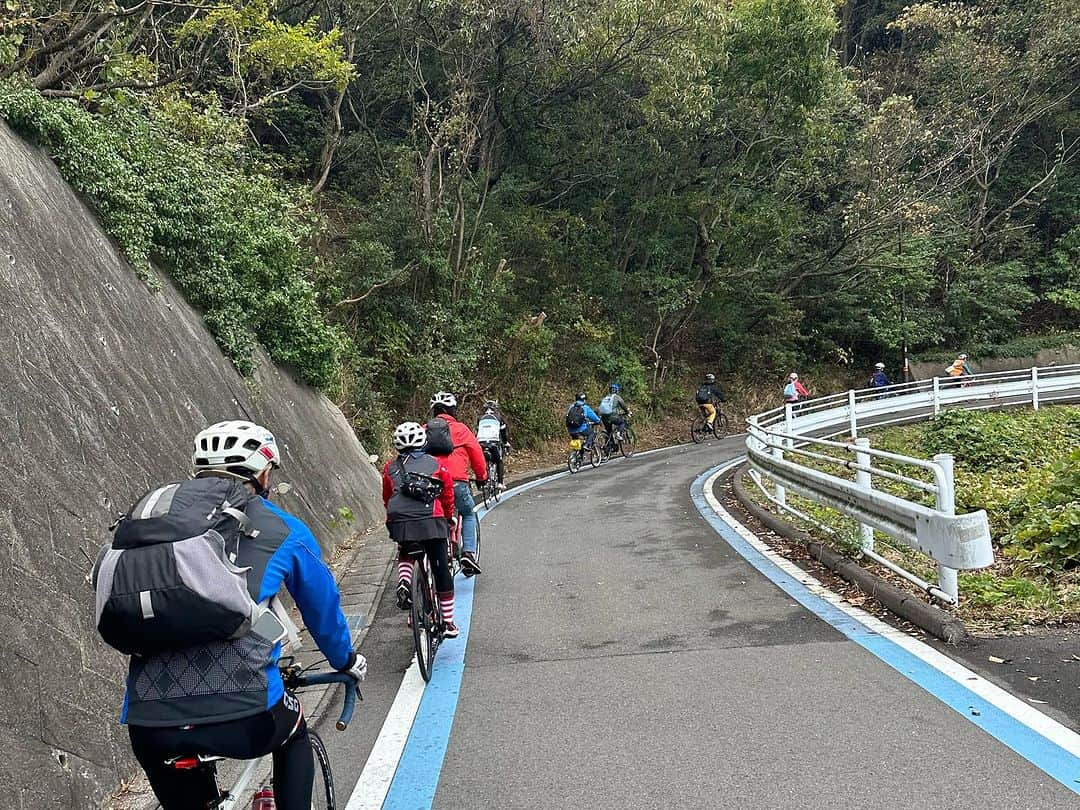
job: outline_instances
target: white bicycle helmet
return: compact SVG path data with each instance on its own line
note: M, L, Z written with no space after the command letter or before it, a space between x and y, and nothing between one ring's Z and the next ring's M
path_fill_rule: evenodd
M440 405L446 407L457 407L457 401L455 395L449 392L441 391L434 394L430 401L430 406Z
M879 362L875 364L875 368L878 369L883 369L885 368L885 364L881 362Z
M405 422L398 425L394 430L393 443L396 450L418 449L423 447L427 440L427 434L424 426L416 422Z
M231 472L241 470L256 477L269 466L280 467L280 455L275 438L269 430L250 421L234 420L217 423L204 429L195 436L192 464L197 473L204 470L227 471Z

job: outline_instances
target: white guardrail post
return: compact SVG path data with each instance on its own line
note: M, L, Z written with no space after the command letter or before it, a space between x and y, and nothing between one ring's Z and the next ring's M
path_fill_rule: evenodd
M936 497L936 506L938 511L949 516L955 515L954 458L952 454L943 453L934 455L933 460L941 469L943 473ZM954 605L958 602L958 589L957 570L938 563L937 567L939 580L938 587L951 599Z
M938 377L922 383L898 386L884 400L876 389L850 391L800 406L796 414L791 403L748 418L747 459L757 475L769 478L775 486L775 502L788 510L788 491L852 517L860 526L860 543L867 557L897 573L936 598L956 605L958 598L958 571L989 567L995 560L986 510L957 515L953 455L940 453L931 460L880 450L857 436L859 413L876 427L925 419L929 413L939 414L945 406L973 409L1028 405L1036 409L1051 402L1080 401L1080 364L973 375L960 385ZM938 585L924 581L918 575L881 556L874 549L876 531L897 540L931 558L938 568ZM935 496L935 506L874 486L874 475ZM898 470L905 467L934 473L934 484ZM848 472L833 476L820 467L829 463ZM843 454L855 452L854 464Z
M863 551L874 551L874 532L873 527L864 523L860 524L861 547ZM869 493L873 488L872 475L869 469L861 469L857 468L855 477L857 486ZM869 468L872 459L868 453L856 450L856 463L861 467ZM869 448L871 440L863 438L855 440L855 445L860 448Z

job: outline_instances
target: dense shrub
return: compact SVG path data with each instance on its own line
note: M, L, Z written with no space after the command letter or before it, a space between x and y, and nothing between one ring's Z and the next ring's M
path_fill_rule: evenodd
M931 420L922 437L922 447L927 454L952 452L958 465L982 472L998 469L1027 469L1041 466L1061 454L1063 448L1069 448L1080 442L1080 410L1050 408L1039 411L1002 411L988 412L948 410Z
M1004 540L1006 554L1016 559L1054 567L1080 565L1080 447L1052 467L1052 476L1046 486L1029 491L1027 500L1029 507L1020 523Z
M143 278L150 279L149 262L156 262L169 272L189 301L203 313L207 325L225 354L245 373L251 370L253 347L260 341L276 361L292 365L311 385L326 386L337 380L345 340L323 317L305 269L310 261L303 248L305 202L301 194L287 189L246 160L244 151L196 144L176 137L167 125L136 108L122 105L94 116L71 101L48 100L26 86L0 82L0 117L47 149L73 187L94 207L105 227Z

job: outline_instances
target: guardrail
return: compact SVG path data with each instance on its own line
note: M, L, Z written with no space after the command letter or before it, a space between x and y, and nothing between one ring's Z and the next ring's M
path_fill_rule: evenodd
M860 521L862 554L899 574L938 599L955 605L958 600L957 571L986 567L994 563L988 520L984 510L956 516L952 455L942 453L929 460L874 450L858 430L927 419L951 406L972 410L1027 405L1037 409L1041 404L1080 400L1080 364L902 383L880 388L855 390L776 408L748 418L747 452L755 482L767 498L783 510L810 521L810 517L786 504L789 490ZM938 583L930 583L875 552L873 530L880 531L931 557L937 563ZM934 496L933 507L874 489L874 476L899 483ZM854 472L854 480L833 475L806 465L804 459ZM911 468L933 476L933 483L874 463L886 461L895 468ZM775 487L770 494L761 477L771 478ZM832 441L837 436L849 437L849 441Z

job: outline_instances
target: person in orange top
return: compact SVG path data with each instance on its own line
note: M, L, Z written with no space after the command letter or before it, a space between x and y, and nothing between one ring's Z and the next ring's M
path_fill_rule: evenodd
M457 420L457 399L452 393L438 392L431 398L432 420L428 422L429 434L429 452L436 456L440 452L433 447L430 426L437 417L443 419L449 426L451 449L444 461L454 482L454 496L457 513L462 522L462 558L461 563L462 573L467 577L482 573L476 557L478 531L475 505L470 484L469 468L471 467L478 485L486 484L488 471L483 452L477 439L468 426Z

